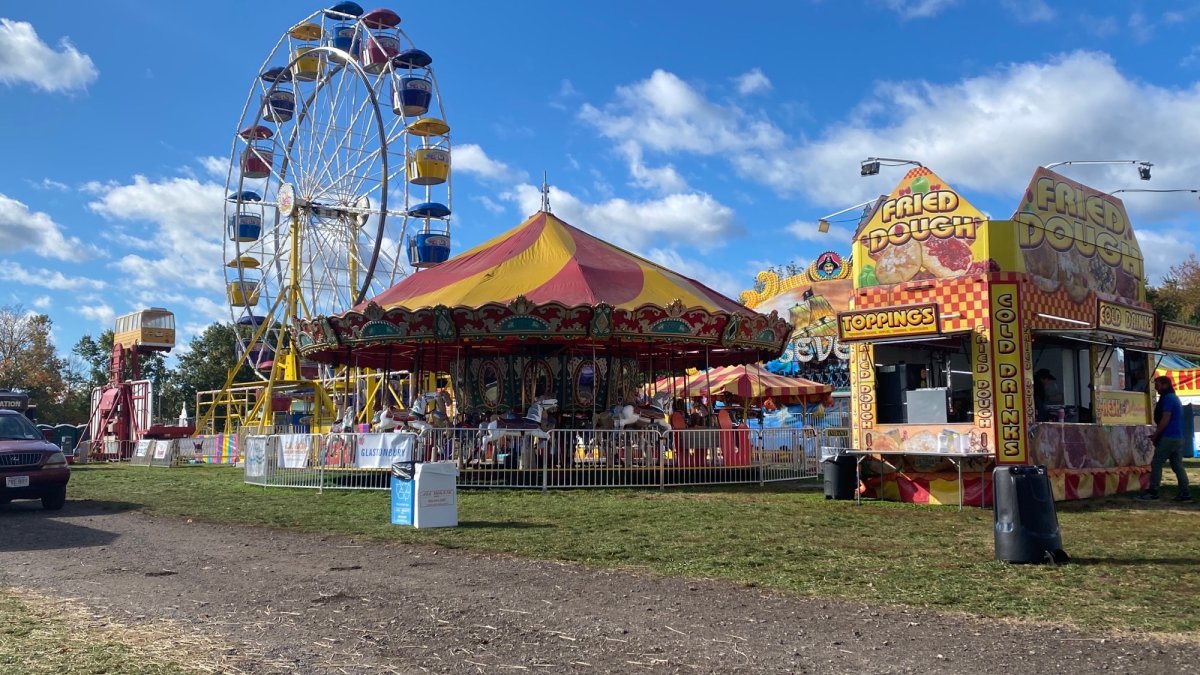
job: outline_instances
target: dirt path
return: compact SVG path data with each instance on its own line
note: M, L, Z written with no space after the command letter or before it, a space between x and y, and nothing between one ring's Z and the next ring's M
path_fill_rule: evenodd
M49 515L30 502L0 506L0 585L71 598L118 621L134 624L170 620L226 640L225 658L246 672L617 672L873 672L969 673L1099 671L1162 673L1193 672L1197 667L1198 644L1168 643L866 606L853 603L790 598L719 582L691 581L441 549L373 544L273 530L219 526L151 518L95 502L73 501L59 515Z

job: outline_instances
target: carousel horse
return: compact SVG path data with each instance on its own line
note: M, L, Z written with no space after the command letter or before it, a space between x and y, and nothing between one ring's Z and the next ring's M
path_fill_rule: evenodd
M669 418L672 406L672 399L669 393L661 392L652 399L650 404L633 403L615 406L611 409L599 412L593 418L593 426L597 428L609 428L623 431L626 427L664 431L670 431Z
M388 432L398 430L414 431L419 434L424 434L436 426L446 426L446 424L439 425L435 423L439 418L437 414L439 400L439 394L432 392L428 392L417 397L407 411L401 411L393 406L385 406L372 430L379 432ZM449 421L443 409L440 419Z
M551 398L542 398L537 400L531 405L523 419L510 420L494 417L490 422L480 425L479 440L479 448L484 451L489 443L493 443L507 436L529 436L541 439L549 439L547 425L549 421L547 414L557 409L558 405L557 399Z
M343 413L341 417L337 419L331 424L329 432L334 434L343 433L351 433L355 432L357 424L357 410L352 407L348 407Z

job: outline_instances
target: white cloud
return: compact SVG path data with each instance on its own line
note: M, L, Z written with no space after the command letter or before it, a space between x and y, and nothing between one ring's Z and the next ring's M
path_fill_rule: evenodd
M60 225L55 223L47 213L31 211L24 203L0 194L0 253L8 253L26 249L31 250L43 257L70 260L78 259L81 254L96 252L76 238L64 236Z
M1184 261L1189 255L1198 253L1191 232L1178 229L1159 230L1146 227L1138 227L1136 233L1139 245L1143 255L1148 284L1156 285L1161 284L1164 275L1168 273L1170 268Z
M728 150L762 149L774 147L786 141L785 135L769 121L753 117L736 106L720 106L674 74L656 69L648 79L616 89L616 101L601 109L586 103L580 110L580 119L596 128L604 137L624 142L634 141L646 149L661 152L679 151L704 155L712 155Z
M881 0L885 6L905 19L928 18L935 16L945 9L957 3L957 0Z
M528 176L524 171L516 170L504 163L490 158L480 146L475 144L455 145L453 152L454 171L474 174L488 180L500 182L518 182L528 180Z
M737 89L740 94L747 95L766 92L772 90L772 83L758 67L753 69L735 78Z
M839 246L852 240L855 232L852 228L841 225L831 224L828 232L820 232L817 223L802 221L794 221L784 228L788 233L800 240L834 246Z
M487 211L498 214L505 212L505 206L491 198L485 195L476 196L475 198Z
M87 319L94 321L104 328L111 328L114 324L116 314L112 307L98 300L92 300L94 301L75 304L72 307L75 312Z
M667 165L655 168L646 166L643 160L641 148L636 142L626 142L619 145L618 150L627 160L630 174L636 186L655 190L661 193L668 193L683 192L688 190L687 182L678 173L672 165Z
M46 309L50 307L52 303L52 299L48 296L39 296L32 300L31 305L37 309Z
M1153 36L1155 25L1141 11L1135 11L1130 16L1127 23L1130 33L1136 42L1143 43L1148 42Z
M888 177L863 179L858 176L858 161L868 156L913 158L923 162L960 189L1010 197L1014 207L1035 166L1058 161L1098 158L1123 158L1155 161L1154 184L1190 183L1200 171L1200 158L1190 150L1200 144L1200 87L1169 89L1129 79L1119 72L1108 55L1080 51L1041 63L1015 64L949 85L921 81L881 83L871 98L843 123L832 127L807 144L741 155L735 164L744 176L763 180L782 193L801 193L820 203L834 205L863 200L891 187ZM1072 166L1065 171L1078 180L1106 191L1138 183L1132 165ZM1150 129L1172 129L1172 134L1150 134Z
M57 290L75 291L87 289L103 289L107 285L104 281L80 277L69 277L60 272L43 268L30 269L10 260L0 261L0 280L26 285Z
M1003 0L1002 4L1008 10L1015 15L1018 20L1024 23L1039 23L1050 22L1056 18L1057 12L1043 0Z
M224 181L228 175L230 167L230 159L213 156L203 156L197 160L210 177Z
M711 250L719 247L730 237L745 232L733 210L706 194L674 194L641 203L617 198L594 204L584 203L573 195L551 186L550 201L554 214L565 221L613 244L643 255L652 247L678 242L700 250ZM540 210L542 196L538 186L522 184L506 196L518 205L521 214L532 214Z
M84 189L97 197L87 207L109 220L150 223L152 227L143 237L155 243L156 257L128 254L114 264L125 276L126 281L136 287L159 288L168 283L187 288L215 291L223 288L223 228L224 188L218 184L186 178L172 178L154 182L143 176L135 176L132 184L90 183Z
M0 82L11 85L24 83L46 92L69 92L83 89L97 78L98 72L90 57L80 52L65 38L59 41L58 51L42 42L31 23L0 18Z
M1200 63L1200 44L1192 47L1186 55L1181 59L1180 64L1181 67L1188 68L1192 67Z
M70 190L69 186L61 182L48 178L43 178L42 181L35 183L30 182L35 188L43 190L52 190L60 192L66 192Z

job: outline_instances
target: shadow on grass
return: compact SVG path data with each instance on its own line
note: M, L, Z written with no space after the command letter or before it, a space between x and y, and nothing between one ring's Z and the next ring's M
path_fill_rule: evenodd
M117 534L101 529L64 522L66 518L117 513L138 509L141 505L124 502L82 501L68 501L62 511L47 511L42 509L39 501L19 501L0 507L0 525L6 526L6 536L0 539L0 552L7 552L74 549L109 545L117 538Z
M458 526L459 528L488 530L489 529L542 529L551 527L550 525L542 523L530 523L511 521L504 522L484 521L459 521Z
M1174 558L1170 557L1154 558L1086 558L1072 557L1071 564L1086 566L1100 566L1104 565L1121 566L1144 566L1148 565L1187 566L1200 566L1200 558L1190 557L1184 557Z

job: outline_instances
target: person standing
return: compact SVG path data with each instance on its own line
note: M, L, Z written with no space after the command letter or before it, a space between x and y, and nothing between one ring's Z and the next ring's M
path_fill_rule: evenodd
M1178 483L1178 492L1174 500L1180 502L1191 502L1188 479L1182 463L1183 433L1183 412L1182 405L1174 390L1170 378L1165 376L1154 377L1154 386L1159 398L1154 410L1154 420L1156 427L1151 436L1155 449L1151 465L1150 482L1149 489L1138 497L1142 500L1158 500L1163 467L1169 461Z

